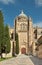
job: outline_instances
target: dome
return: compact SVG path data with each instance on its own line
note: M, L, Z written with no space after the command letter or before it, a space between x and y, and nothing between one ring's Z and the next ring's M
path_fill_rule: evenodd
M20 17L28 17L24 14L23 9L19 16Z

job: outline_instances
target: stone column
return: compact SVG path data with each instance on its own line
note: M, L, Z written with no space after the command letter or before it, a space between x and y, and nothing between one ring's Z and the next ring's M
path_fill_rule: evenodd
M33 31L32 20L30 16L29 18L29 54L31 54L31 50L32 52L31 48L33 40Z
M32 46L33 51L33 55L36 56L36 52L35 49L36 47L34 41L32 45L33 47Z
M14 55L16 52L16 41L14 41Z

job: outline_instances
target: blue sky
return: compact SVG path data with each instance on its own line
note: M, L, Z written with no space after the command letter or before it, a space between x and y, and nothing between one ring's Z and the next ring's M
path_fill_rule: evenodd
M21 12L22 9L27 16L31 16L33 21L33 24L36 26L37 25L41 27L42 27L42 0L0 0L0 10L2 10L4 16L4 20L5 24L7 24L11 26L12 28L14 24L14 21L15 17L19 15Z

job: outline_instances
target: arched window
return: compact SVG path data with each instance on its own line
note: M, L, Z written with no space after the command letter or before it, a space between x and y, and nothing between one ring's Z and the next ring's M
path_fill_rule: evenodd
M21 24L21 29L22 31L26 31L27 29L27 25L24 23Z

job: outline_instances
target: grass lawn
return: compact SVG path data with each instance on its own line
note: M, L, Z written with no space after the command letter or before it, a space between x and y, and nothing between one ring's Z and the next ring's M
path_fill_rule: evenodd
M7 58L0 58L0 61L2 61L6 59Z
M10 57L8 58L0 58L0 61L3 61L14 57Z

